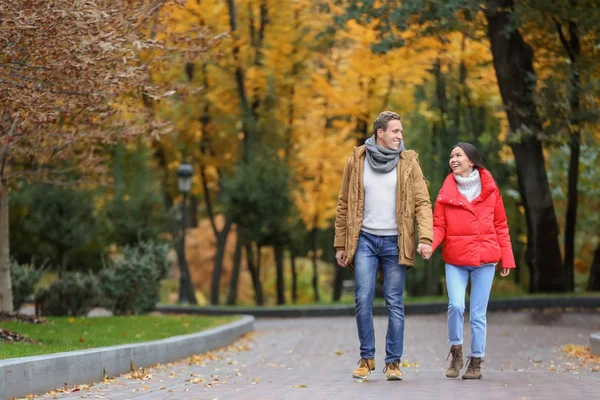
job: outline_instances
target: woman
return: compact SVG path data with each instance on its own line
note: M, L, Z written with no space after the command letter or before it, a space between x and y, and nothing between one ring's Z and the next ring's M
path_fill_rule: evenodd
M471 347L469 363L462 379L481 379L481 362L485 354L486 336L486 312L496 267L499 261L502 267L500 275L506 277L515 266L504 207L500 192L490 172L484 168L481 155L474 145L461 142L452 148L449 163L451 172L446 178L437 198L434 213L434 250L443 242L442 258L445 262L447 291L449 296L448 319L448 334L451 347L448 357L453 357L445 376L453 378L457 377L463 365L462 345L463 341L463 317L465 305L465 295L468 279L471 278L470 307Z

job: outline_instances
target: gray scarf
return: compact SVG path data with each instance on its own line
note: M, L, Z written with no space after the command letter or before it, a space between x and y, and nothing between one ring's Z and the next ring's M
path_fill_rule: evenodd
M405 150L403 141L401 141L398 150L394 150L383 147L376 144L375 135L365 141L366 149L366 157L371 168L376 171L382 173L387 173L393 170L397 166L399 159L399 154Z

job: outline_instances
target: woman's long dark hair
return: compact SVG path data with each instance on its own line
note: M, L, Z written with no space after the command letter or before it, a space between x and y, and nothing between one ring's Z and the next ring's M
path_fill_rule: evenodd
M485 168L481 154L477 148L473 145L467 142L460 142L452 147L451 152L458 147L462 149L467 157L474 163L474 167ZM450 170L451 172L451 167Z

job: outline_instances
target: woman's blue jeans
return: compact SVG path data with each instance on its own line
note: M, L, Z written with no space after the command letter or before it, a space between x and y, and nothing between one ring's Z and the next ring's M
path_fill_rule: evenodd
M375 292L375 285L379 266L383 267L384 281L384 293L388 314L388 325L386 339L386 364L395 361L400 361L403 353L404 331L404 313L403 294L407 267L399 264L398 236L377 236L361 231L354 260L356 317L360 347L360 357L367 359L374 359L375 353L375 340L372 309Z
M495 272L495 264L491 263L478 267L456 266L446 263L446 285L449 298L448 315L448 336L449 344L456 345L463 343L463 332L466 288L469 276L471 280L470 305L471 346L470 357L484 357L486 342L486 313Z

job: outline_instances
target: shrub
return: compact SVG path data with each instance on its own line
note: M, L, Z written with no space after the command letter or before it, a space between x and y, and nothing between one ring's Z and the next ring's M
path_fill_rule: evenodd
M91 308L101 305L103 296L98 278L90 272L86 274L78 272L66 272L48 288L41 289L36 296L36 312L38 315L61 316L79 316L86 315Z
M154 310L155 306L159 299L160 281L166 277L168 272L168 265L166 257L169 249L168 244L158 244L152 241L138 243L137 247L124 247L123 256L110 261L108 265L99 273L101 288L106 300L104 306L111 309L115 315L141 314Z
M15 261L11 261L11 276L13 299L13 308L17 312L29 296L34 294L34 289L40 278L43 267L37 270L34 265L26 264L20 264Z

